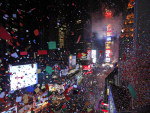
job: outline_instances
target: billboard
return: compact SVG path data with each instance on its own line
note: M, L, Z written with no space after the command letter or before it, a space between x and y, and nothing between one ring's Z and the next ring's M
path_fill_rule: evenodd
M109 24L108 23L107 28L106 36L112 36L113 35L112 32L112 26L113 25Z
M110 49L112 44L112 42L108 41L104 43L106 44L105 45L106 49Z
M72 69L76 67L76 56L74 55L70 55L69 58L69 68Z
M110 62L111 60L112 50L110 49L106 49L105 53L106 59L105 57L105 62Z
M87 60L91 60L91 50L87 50Z
M95 63L96 63L96 50L92 50L91 54L92 62Z
M35 64L37 63L33 64L17 65L15 66L9 65L9 72L11 73L10 78L10 90L12 91L27 87L32 85L37 84L38 79L37 76L37 64Z
M106 41L111 41L111 37L107 36L109 37L106 37Z
M111 51L112 45L112 37L110 36L113 36L112 25L110 24L107 25L106 35L107 37L106 36L105 49L106 49L105 52L105 62L108 62L106 63L111 62L112 50Z

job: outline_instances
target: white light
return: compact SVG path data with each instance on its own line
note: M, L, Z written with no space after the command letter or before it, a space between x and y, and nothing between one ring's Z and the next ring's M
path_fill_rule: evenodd
M111 37L107 37L106 39L107 41L111 41Z
M110 58L106 58L105 60L106 62L110 62Z
M77 85L73 85L74 88L77 88Z
M111 68L114 66L110 65Z
M102 64L103 68L105 65L106 64Z
M93 59L93 63L96 63L96 59L97 58Z
M96 50L92 50L91 54L92 56L91 55L92 59L92 62L95 63L96 63Z
M124 29L122 29L121 31L123 34L124 30Z

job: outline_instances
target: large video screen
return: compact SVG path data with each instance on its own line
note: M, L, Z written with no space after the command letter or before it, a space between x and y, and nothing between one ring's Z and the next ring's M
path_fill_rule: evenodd
M15 66L9 65L9 72L11 73L10 78L10 90L12 91L27 87L32 85L37 84L38 79L37 76L37 64L26 64L24 65L17 65Z

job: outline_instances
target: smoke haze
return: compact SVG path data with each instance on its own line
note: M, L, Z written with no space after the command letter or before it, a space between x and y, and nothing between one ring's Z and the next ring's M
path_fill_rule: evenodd
M93 13L92 16L92 33L96 33L99 39L103 39L106 35L106 26L109 24L113 25L112 26L113 36L114 36L118 37L120 34L122 26L122 14L121 14L118 16L117 16L110 18L106 19L108 18L102 18L102 15L99 14L99 12L95 12L97 13Z

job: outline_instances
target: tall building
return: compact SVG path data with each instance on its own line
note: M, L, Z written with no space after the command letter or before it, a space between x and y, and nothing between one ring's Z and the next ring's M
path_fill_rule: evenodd
M128 88L132 97L131 105L132 109L141 113L146 113L146 109L148 112L149 107L144 108L142 107L150 105L150 82L148 78L149 76L149 68L150 60L149 62L150 54L150 47L149 49L150 39L149 40L150 33L149 31L150 27L150 23L149 19L150 11L149 6L150 8L150 2L149 0L145 0L141 1L139 0L133 1L135 0L130 0L126 14L124 23L124 27L122 30L122 34L120 38L119 58L119 69L120 85L125 86Z
M65 41L67 30L65 23L64 25L63 25L58 29L59 33L58 32L59 36L59 48L64 48L65 46Z
M150 38L150 30L149 32L150 26L150 2L149 0L145 0L141 1L140 0L136 0L135 3L135 32L134 45L134 49L136 61L135 70L137 72L132 75L136 77L134 77L132 82L135 86L135 87L137 94L137 100L134 100L134 107L140 107L148 105L150 105L150 79L148 79L149 77L150 69L149 71L150 62L149 58L150 58ZM149 110L150 112L150 109Z
M119 40L119 74L121 78L121 80L125 81L129 78L130 80L131 75L130 71L127 71L128 68L133 68L132 65L133 61L132 63L131 57L133 56L133 41L134 27L133 29L134 25L134 7L135 6L131 5L131 1L128 5L127 11L125 12L124 16L123 27L121 31L122 32ZM130 77L127 77L128 76Z

